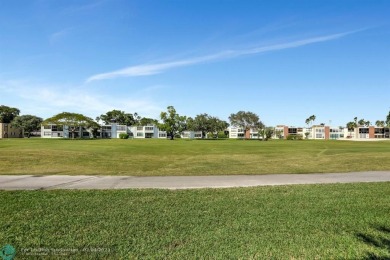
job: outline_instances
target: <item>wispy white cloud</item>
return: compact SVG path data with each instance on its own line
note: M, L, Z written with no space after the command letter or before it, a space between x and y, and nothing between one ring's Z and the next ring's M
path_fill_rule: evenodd
M92 93L86 89L83 89L78 86L61 85L51 84L36 84L28 81L16 80L0 81L0 96L12 96L12 102L20 104L16 107L20 108L23 114L39 113L38 116L44 117L48 117L60 112L66 111L73 112L78 112L94 118L99 115L113 109L118 109L133 113L138 112L141 116L152 117L156 117L164 108L150 97L146 96L142 97L137 96L119 97L109 97L105 95L97 93Z
M71 30L71 28L66 28L64 29L63 29L59 31L55 32L50 35L49 36L49 40L50 44L53 44L59 41L68 35Z
M352 31L322 36L283 43L264 46L249 49L235 50L229 50L210 55L175 61L163 63L147 64L138 65L124 68L119 70L93 75L87 78L86 82L90 82L100 80L111 79L121 77L129 77L144 76L158 74L170 69L214 61L233 58L246 55L252 55L274 51L295 48L311 44L335 40L362 30L363 29Z

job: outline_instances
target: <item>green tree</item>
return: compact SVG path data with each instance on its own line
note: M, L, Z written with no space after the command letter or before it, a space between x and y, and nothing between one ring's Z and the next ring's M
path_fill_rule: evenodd
M364 119L360 119L358 122L359 127L360 126L362 126L366 125L366 121Z
M204 138L208 132L212 132L211 127L211 116L207 115L209 114L203 113L205 114L200 114L195 117L196 118L190 118L192 117L187 118L187 122L188 130L197 131L201 131L202 133L202 138Z
M389 115L387 115L385 123L387 127L390 127L390 110L388 114Z
M221 120L217 117L213 117L205 113L204 114L200 114L195 117L194 119L190 117L188 119L187 117L187 122L188 130L197 131L201 131L202 133L202 138L204 138L205 137L207 133L211 133L214 137L218 137L218 132L223 131L225 131L229 124L225 121Z
M316 120L316 116L314 115L312 115L306 119L305 122L309 127L309 124L311 124Z
M167 108L167 112L161 112L160 117L162 122L158 125L161 130L166 131L168 136L170 136L170 140L174 139L175 135L179 135L184 131L187 129L186 116L181 116L178 114L173 106L168 106Z
M140 118L137 113L134 113L134 115L130 113L126 113L123 111L117 110L113 110L105 113L96 118L96 121L102 121L106 124L116 123L120 125L124 125L129 126L137 124Z
M158 125L158 120L150 118L148 118L144 117L145 118L141 118L139 121L138 119L137 125L143 126L150 125Z
M263 141L267 141L272 138L272 137L274 133L274 128L270 127L264 127L260 129L258 133L259 135L260 136L261 136Z
M73 139L76 131L81 127L89 129L99 128L99 126L93 119L88 117L81 114L65 112L61 112L63 113L58 114L43 121L42 125L47 125L51 124L58 125L67 126L70 132Z
M252 128L260 129L264 127L264 125L260 120L259 116L257 114L247 111L249 112L244 111L240 111L235 114L230 114L229 118L231 125L243 128L244 132L244 136L246 137L246 132Z
M346 126L349 132L350 132L350 137L351 135L351 134L357 126L357 118L353 121L351 121L346 124Z
M43 121L43 119L39 117L32 115L21 115L23 116L18 116L14 118L11 124L12 124L12 126L23 129L25 135L26 133L27 135L27 137L30 138L32 132L37 131L39 130L41 125Z
M0 123L11 123L11 122L15 117L19 115L20 111L20 110L16 108L10 107L3 105L1 105L0 108Z
M275 134L278 139L282 139L283 137L283 130L275 130Z
M381 120L377 120L375 123L376 126L379 127L384 127L385 125L385 121Z
M216 117L211 117L210 120L210 131L208 132L212 133L213 137L214 138L218 138L218 132L223 131L227 130L226 129L229 125L227 122Z

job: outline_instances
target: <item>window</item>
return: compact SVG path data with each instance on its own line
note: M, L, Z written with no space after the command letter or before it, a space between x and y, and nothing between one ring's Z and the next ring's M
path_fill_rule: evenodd
M368 134L369 132L369 128L359 128L359 134Z
M154 129L154 127L147 126L146 128L145 126L145 131L153 131Z
M142 131L143 130L143 126L138 126L137 129L138 131Z
M288 131L289 134L296 134L297 132L297 128L289 128Z
M137 137L143 137L144 136L143 132L138 132L137 135Z
M323 139L324 138L323 134L316 134L316 139Z
M201 133L197 133L193 136L196 138L201 138L202 136L202 134Z
M244 138L244 134L243 133L239 133L237 136L240 138Z
M167 137L167 134L165 133L159 133L159 137Z
M63 126L59 125L58 126L56 125L52 125L51 129L53 130L51 131L63 131Z
M117 131L126 131L126 126L124 125L118 125L117 127Z
M44 125L44 129L50 129L51 131L51 126L49 125Z
M375 134L384 134L385 130L384 132L384 128L375 128Z
M51 136L51 132L45 131L44 132L44 136Z

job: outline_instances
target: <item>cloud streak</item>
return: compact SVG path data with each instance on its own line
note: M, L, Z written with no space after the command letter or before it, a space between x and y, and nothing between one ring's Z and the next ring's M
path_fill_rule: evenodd
M94 75L90 76L86 81L87 83L94 81L118 78L121 77L131 77L153 75L161 73L170 69L198 64L226 59L236 58L237 57L247 55L252 55L287 49L295 48L311 44L335 40L360 31L365 30L363 29L341 33L309 38L290 42L258 47L249 49L237 50L230 50L221 52L211 55L204 56L163 63L147 64L132 66L118 70Z
M42 117L48 117L60 112L67 111L79 112L93 118L107 111L114 109L118 109L130 112L138 112L141 116L154 117L162 111L164 106L161 106L160 102L154 101L153 97L147 95L137 96L137 95L117 97L108 97L101 93L93 93L87 90L82 90L79 86L63 85L43 83L38 84L23 80L14 80L0 81L0 102L2 95L8 101L10 106L16 106L12 104L17 102L22 105L17 106L23 114L34 113L38 113ZM148 87L144 90L148 91ZM34 89L33 93L30 89ZM8 96L13 98L6 98Z

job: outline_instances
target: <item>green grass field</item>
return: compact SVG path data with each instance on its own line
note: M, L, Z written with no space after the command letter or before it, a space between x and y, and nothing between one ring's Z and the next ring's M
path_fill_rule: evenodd
M163 175L201 175L300 173L344 172L359 171L390 170L390 142L386 141L376 142L324 141L284 141L276 140L265 142L254 140L155 140L151 139L133 140L65 140L29 139L0 139L0 174L62 174L77 175L81 174L92 175L131 175L140 176Z
M92 259L124 259L143 258L152 259L171 258L176 259L203 258L234 259L238 258L273 259L390 259L390 192L389 183L363 183L353 184L306 185L248 188L187 190L168 191L164 190L48 191L0 191L0 199L2 206L0 213L0 245L10 244L16 248L20 260L26 258L30 254L45 253L53 259L61 250L65 256L75 259L87 258Z

